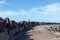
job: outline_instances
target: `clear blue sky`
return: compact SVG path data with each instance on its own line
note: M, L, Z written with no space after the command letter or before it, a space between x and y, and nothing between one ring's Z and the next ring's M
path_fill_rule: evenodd
M20 21L25 20L37 21L44 22L60 22L60 0L0 0L0 15L3 19L4 18L8 17L12 20Z

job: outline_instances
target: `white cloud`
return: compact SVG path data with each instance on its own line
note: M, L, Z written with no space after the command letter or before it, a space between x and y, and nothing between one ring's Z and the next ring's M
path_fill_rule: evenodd
M36 8L32 8L32 9L28 11L24 10L12 11L0 11L0 15L12 16L15 15L51 15L49 14L54 15L60 15L60 3L56 3L58 4L52 4L41 7Z
M9 3L6 2L6 0L1 0L0 3L0 7L4 7L2 6Z
M34 13L46 15L52 14L50 15L60 15L60 3L54 3L56 4L51 4L41 7L36 8L32 8L31 12Z
M28 14L29 12L28 11L20 10L18 11L0 11L0 15L2 16L2 15L6 16L10 16L19 15L30 15Z
M2 0L1 2L0 0L0 5L6 4L7 3L6 0Z
M49 4L51 5L47 5L43 7L42 7L44 12L42 12L46 15L50 14L55 15L60 15L60 4Z
M40 13L40 11L41 13L40 8L33 8L32 7L31 12L36 13Z

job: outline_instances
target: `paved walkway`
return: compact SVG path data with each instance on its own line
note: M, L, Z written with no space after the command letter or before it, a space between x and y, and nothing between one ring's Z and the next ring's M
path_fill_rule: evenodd
M60 40L60 38L56 38L56 36L52 35L47 29L46 31L46 27L52 26L50 25L39 25L41 26L37 26L30 30L26 32L24 32L20 37L20 35L15 38L15 40Z

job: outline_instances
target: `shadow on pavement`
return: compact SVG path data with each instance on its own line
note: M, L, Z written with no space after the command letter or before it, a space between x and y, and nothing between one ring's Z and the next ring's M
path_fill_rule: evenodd
M35 27L36 27L35 25L34 27L32 27L29 29L18 35L19 36L14 39L15 40L34 40L29 37L33 35L29 35L29 32L26 31L33 30L34 28Z
M29 37L33 35L28 35L28 33L27 32L23 32L25 33L21 33L23 34L14 39L15 40L32 40L34 39L29 39L31 38Z

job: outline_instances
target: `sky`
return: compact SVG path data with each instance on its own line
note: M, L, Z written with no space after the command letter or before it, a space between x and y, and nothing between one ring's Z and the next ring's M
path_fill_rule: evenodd
M7 16L8 18L9 16L10 20L20 21L24 21L22 20L28 21L28 20L32 21L45 22L60 22L60 0L0 0L0 17L4 18L4 20Z

